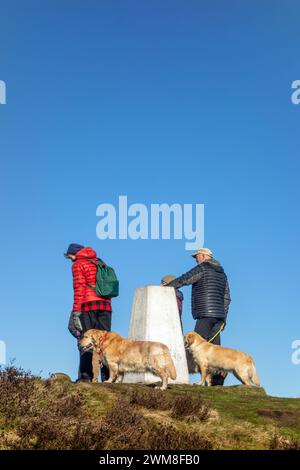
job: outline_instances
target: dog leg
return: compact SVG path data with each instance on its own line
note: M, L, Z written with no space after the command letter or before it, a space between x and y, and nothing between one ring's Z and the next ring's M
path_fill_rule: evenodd
M116 380L116 383L122 383L124 378L124 373L121 372L121 374L120 372Z
M151 373L159 377L162 381L162 385L160 387L159 385L155 386L155 389L165 390L167 389L168 381L168 375L165 370L161 369L157 367L156 368L152 367L149 369Z
M92 383L98 383L98 379L100 366L100 357L97 352L94 351L93 353L92 360L92 364L93 376Z
M244 385L248 385L250 386L252 385L250 380L248 376L249 375L243 372L245 371L240 370L236 370L234 371L233 372L234 376Z
M119 365L110 363L109 366L109 379L104 383L114 383L118 377L118 366Z
M165 373L161 372L159 375L162 381L162 385L160 387L158 386L154 387L157 388L163 391L167 389L168 381L168 375Z
M207 366L203 364L200 364L201 372L201 377L197 383L197 385L204 385L206 380L207 374Z
M248 373L242 373L244 374L240 374L242 380L244 385L248 386L252 386L252 383L249 377Z
M212 384L212 374L210 373L208 373L206 377L206 382L207 386L211 386Z

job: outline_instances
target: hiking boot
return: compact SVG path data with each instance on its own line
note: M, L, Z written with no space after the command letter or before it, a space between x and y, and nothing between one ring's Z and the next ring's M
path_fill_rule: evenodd
M223 386L224 384L225 379L227 375L227 372L223 371L225 370L221 370L217 373L213 375L211 385L214 386Z
M82 373L79 378L75 381L75 383L86 382L91 382L91 379L87 373Z

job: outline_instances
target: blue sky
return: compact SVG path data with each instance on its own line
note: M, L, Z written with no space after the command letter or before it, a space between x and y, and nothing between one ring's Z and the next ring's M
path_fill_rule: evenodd
M99 240L96 236L96 207L103 202L117 204L119 195L128 195L128 203L180 203L205 204L205 243L223 264L230 281L232 300L223 345L241 349L253 355L264 387L272 395L300 396L300 367L291 363L291 342L300 338L299 306L299 133L300 107L291 103L291 83L299 78L299 2L269 0L247 2L231 1L98 1L59 0L18 2L0 1L2 23L0 33L0 78L7 84L7 105L0 105L1 205L0 259L1 311L1 339L7 343L7 355L25 368L46 375L54 371L63 371L75 378L77 371L77 351L75 343L66 328L72 304L71 265L61 256L70 241L93 246L106 261L115 267L121 282L120 297L113 302L113 330L127 335L134 288L158 282L164 273L181 274L194 265L185 247L185 240ZM184 331L192 330L194 326L190 311L190 289L185 287Z

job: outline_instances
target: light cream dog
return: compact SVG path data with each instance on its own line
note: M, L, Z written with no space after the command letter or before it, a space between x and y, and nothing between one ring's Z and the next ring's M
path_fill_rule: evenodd
M248 355L243 352L208 343L207 341L195 332L188 332L184 338L185 346L191 353L195 361L199 366L201 370L201 378L197 384L202 386L206 381L207 385L211 385L211 372L217 370L223 370L227 372L232 372L236 378L246 385L253 385L260 386L260 382L256 370L254 360Z
M144 372L149 371L161 378L162 382L161 390L166 390L169 378L176 380L176 372L174 364L167 346L159 342L145 341L134 341L126 339L116 333L101 330L91 329L86 332L80 342L82 349L89 349L93 348L93 382L98 382L99 364L101 361L108 366L110 374L108 382L123 382L124 372Z

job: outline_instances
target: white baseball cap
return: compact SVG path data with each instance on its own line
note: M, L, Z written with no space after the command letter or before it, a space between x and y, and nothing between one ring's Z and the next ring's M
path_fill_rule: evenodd
M213 257L213 254L211 250L207 248L201 248L199 249L190 256L195 257L199 254L208 255L206 256Z

